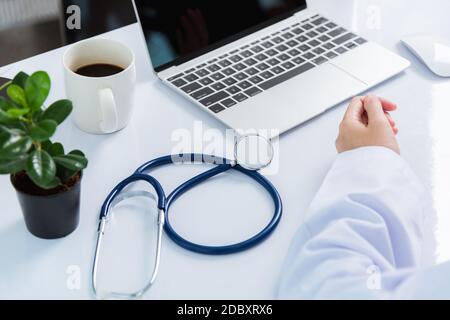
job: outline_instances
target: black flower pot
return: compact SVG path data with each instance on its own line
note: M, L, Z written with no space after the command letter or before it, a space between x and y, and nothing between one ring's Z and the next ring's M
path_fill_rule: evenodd
M80 209L81 179L81 173L74 184L68 188L67 187L63 190L54 190L52 194L38 195L28 190L24 191L23 184L18 183L14 176L11 176L11 181L16 190L22 210L27 228L32 234L39 238L46 239L56 239L64 237L72 233L77 227L79 223Z

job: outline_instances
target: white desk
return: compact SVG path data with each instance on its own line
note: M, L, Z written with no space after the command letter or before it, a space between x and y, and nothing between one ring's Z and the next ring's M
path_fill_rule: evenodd
M149 159L170 153L175 144L170 138L175 129L185 128L193 132L194 122L201 120L205 128L218 128L223 132L225 127L151 78L145 50L137 34L138 26L132 25L104 35L127 43L136 52L139 78L134 116L131 124L124 131L108 136L91 136L80 131L68 120L57 133L57 138L69 147L85 149L91 163L84 176L80 227L71 235L55 242L36 239L26 231L16 195L6 176L0 177L0 298L47 298L80 299L92 298L90 275L99 208L105 196L117 182L128 175L140 164ZM378 42L411 60L413 66L405 73L372 90L399 103L400 109L394 116L401 131L399 137L404 156L432 194L437 214L437 245L438 261L450 258L450 151L449 130L450 106L450 81L435 77L398 43L402 35L419 32L435 32L450 37L450 3L445 0L340 0L315 0L310 2L318 11L363 35ZM280 142L280 171L270 178L279 190L284 202L284 214L281 224L269 240L252 250L232 256L212 257L194 254L180 248L164 236L162 263L158 281L145 297L149 299L178 298L274 298L282 263L291 239L297 229L306 210L335 156L334 142L345 103L318 118L283 136ZM206 242L239 240L255 231L270 217L270 204L263 192L245 183L242 177L233 175L200 187L181 199L173 210L175 227L191 239ZM135 289L146 276L151 263L148 252L153 248L151 240L141 243L151 237L149 230L154 231L153 217L136 210L118 216L112 228L117 232L112 238L116 255L108 256L110 268L101 273L119 288ZM11 77L20 70L31 72L41 69L48 70L54 84L48 102L65 97L61 64L62 48L0 69L0 75ZM198 170L188 167L158 172L167 191ZM69 272L80 270L80 289L71 290ZM431 240L426 242L423 261L430 262L435 250ZM430 221L434 221L435 214L430 210Z

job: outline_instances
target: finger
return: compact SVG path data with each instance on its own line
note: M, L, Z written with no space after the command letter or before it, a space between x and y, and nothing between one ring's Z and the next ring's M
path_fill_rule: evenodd
M359 97L354 97L351 101L348 107L344 116L344 119L362 121L362 117L365 110L364 111L363 102L363 97L357 96Z
M393 111L397 110L397 104L394 103L384 98L379 97L380 100L384 110L387 111Z
M369 120L369 125L373 122L380 122L384 121L386 122L388 121L384 111L380 100L378 97L372 95L368 95L364 100L364 109L366 110Z
M388 112L385 112L385 114L387 118L388 119L391 126L394 127L396 126L396 124L392 117L391 116Z

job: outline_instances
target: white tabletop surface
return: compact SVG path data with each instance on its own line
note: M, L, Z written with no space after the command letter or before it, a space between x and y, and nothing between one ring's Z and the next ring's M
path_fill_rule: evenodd
M99 209L104 198L113 186L145 161L171 152L176 144L171 135L184 129L193 134L195 121L202 121L204 129L215 128L225 133L224 126L159 83L151 74L144 45L138 34L138 25L131 25L104 35L124 42L134 50L137 56L138 78L134 115L131 124L121 132L107 136L88 135L77 129L72 121L65 121L55 137L69 148L81 148L91 160L82 183L81 221L77 230L65 239L50 241L36 239L26 229L16 195L7 176L0 177L0 298L75 299L93 299L90 283L90 276ZM400 129L399 139L404 157L430 192L437 215L430 206L430 222L436 221L435 235L436 247L429 240L424 247L424 259L428 264L435 254L439 262L450 258L450 128L450 81L434 76L399 43L400 37L410 34L428 32L450 37L450 2L446 0L310 0L310 6L356 32L383 45L410 60L413 64L406 72L371 90L398 103L401 108L394 115ZM346 103L281 137L279 148L280 156L278 173L269 177L282 195L284 206L283 219L274 234L263 244L249 251L231 256L212 257L190 253L177 246L165 236L159 277L154 287L144 297L148 299L214 299L218 298L257 299L274 298L283 261L290 242L308 206L336 155L334 143ZM190 239L211 244L240 240L253 233L269 219L272 205L263 192L237 174L227 174L181 198L172 211L175 228ZM101 266L101 283L108 288L131 290L139 287L151 268L155 217L145 212L143 200L140 205L124 206L115 213L107 238L105 258L108 263ZM11 65L0 68L0 76L13 76L20 70L30 73L37 70L47 70L54 81L49 102L65 97L61 59L64 47ZM189 167L158 170L157 175L168 192L200 169Z

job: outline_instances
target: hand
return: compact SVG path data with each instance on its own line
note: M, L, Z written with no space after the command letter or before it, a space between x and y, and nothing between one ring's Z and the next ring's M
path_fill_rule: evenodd
M336 142L336 147L339 153L363 147L372 146L379 146L389 148L400 155L400 149L396 137L398 129L389 112L394 111L398 108L395 104L384 99L370 95L366 97L355 97L351 102L340 126L339 136Z

